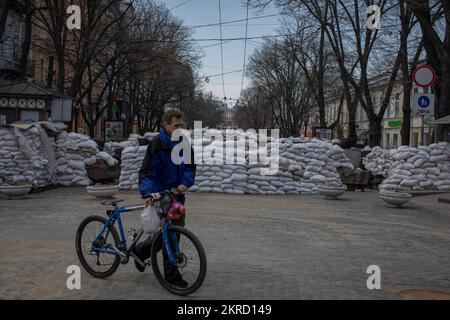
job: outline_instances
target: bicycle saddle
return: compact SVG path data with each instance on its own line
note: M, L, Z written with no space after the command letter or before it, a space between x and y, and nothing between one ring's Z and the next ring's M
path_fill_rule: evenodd
M103 201L100 203L104 206L112 206L116 207L118 203L125 201L122 199L119 200L107 201Z

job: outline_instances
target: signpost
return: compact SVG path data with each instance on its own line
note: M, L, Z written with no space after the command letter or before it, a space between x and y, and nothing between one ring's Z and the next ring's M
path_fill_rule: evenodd
M422 124L421 131L421 144L424 145L424 134L425 116L434 116L435 100L435 94L415 94L414 98L412 114L418 116L416 115L420 115L422 119L421 124ZM423 88L427 88L431 86L435 83L436 79L436 73L434 69L430 67L425 65L417 68L413 74L413 80L416 85Z
M421 141L423 146L425 120L425 116L434 116L435 98L435 94L415 94L413 100L414 98L412 114L416 116L421 116Z

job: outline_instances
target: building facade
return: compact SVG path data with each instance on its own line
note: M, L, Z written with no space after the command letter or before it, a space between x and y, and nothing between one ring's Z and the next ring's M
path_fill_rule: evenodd
M381 147L388 149L395 148L401 145L401 131L403 123L403 99L407 98L411 100L411 109L413 105L413 94L430 93L428 88L424 89L414 85L411 96L407 97L404 96L402 82L398 79L394 85L390 100L382 121L382 140ZM327 126L332 126L334 123L333 134L334 138L342 139L348 136L349 129L348 116L348 108L345 100L340 93L340 96L329 97L326 101L325 114ZM411 116L410 133L410 146L428 145L432 143L433 123L434 117L429 117ZM379 113L389 81L389 76L379 76L370 79L370 87L372 99L374 100L375 113ZM359 141L366 144L368 141L369 123L367 115L359 103L356 112L356 128ZM314 110L310 119L310 128L319 127L319 121L318 110ZM423 127L423 142L422 139L422 125Z
M26 11L20 0L9 10L4 33L0 43L0 124L12 123L18 121L41 121L51 119L57 121L65 121L71 131L85 134L89 133L88 127L84 119L82 110L90 110L87 97L81 102L84 108L72 103L75 99L71 94L70 88L74 74L74 64L76 52L75 41L76 31L68 31L65 49L65 66L64 93L56 94L58 82L58 65L57 54L54 49L52 41L43 22L35 16L32 17L32 36L26 72L22 72L20 64L22 47L25 36L25 23ZM93 134L94 138L105 139L107 122L124 122L126 103L119 97L112 104L110 95L103 93L108 80L103 75L93 86L90 93L93 100L98 101L101 109L109 103L113 106L105 109L97 122ZM127 4L122 2L115 6L111 6L111 14L105 14L100 24L108 25L127 8ZM31 3L35 6L44 7L46 3L42 0L36 0ZM64 119L54 116L63 112L53 112L64 107ZM111 48L106 48L102 53L107 60ZM97 66L91 68L96 72ZM21 88L26 88L22 93ZM74 4L79 2L74 0Z

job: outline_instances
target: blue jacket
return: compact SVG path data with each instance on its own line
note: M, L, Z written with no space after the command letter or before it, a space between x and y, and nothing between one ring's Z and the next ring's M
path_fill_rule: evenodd
M194 185L195 179L196 167L194 163L194 154L191 149L191 164L185 164L175 165L172 161L171 156L172 150L179 142L171 141L171 137L167 133L163 127L159 135L153 138L148 148L139 173L139 190L143 199L148 198L150 194L175 188L182 184L189 188ZM184 203L185 197L180 195L177 200Z

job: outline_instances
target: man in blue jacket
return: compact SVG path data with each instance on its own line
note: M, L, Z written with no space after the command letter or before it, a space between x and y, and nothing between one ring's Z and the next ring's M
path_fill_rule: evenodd
M163 125L159 135L153 138L148 148L139 173L139 190L143 199L146 199L146 206L151 205L151 200L148 199L151 194L175 188L182 193L186 192L195 182L196 167L194 163L194 155L191 149L191 160L190 164L182 163L178 165L172 161L172 150L180 141L172 141L171 137L174 131L183 127L182 113L177 110L170 110L165 113L163 117ZM166 280L171 283L182 287L187 285L176 267L168 264L165 260L164 265L164 271ZM143 261L148 258L150 253L151 239L148 239L138 245L135 252L139 258ZM185 226L185 217L184 215L178 220L172 223L176 225ZM185 203L185 196L182 194L176 197L178 202ZM139 271L143 272L145 269L136 262L136 266Z

